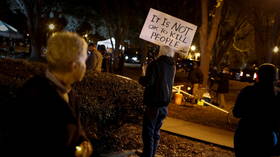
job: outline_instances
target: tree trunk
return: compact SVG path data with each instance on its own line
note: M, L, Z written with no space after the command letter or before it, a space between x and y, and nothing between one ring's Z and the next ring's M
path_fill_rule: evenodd
M200 68L201 68L203 75L203 87L207 87L208 77L209 72L209 68L211 57L213 47L216 41L217 34L220 21L221 21L221 17L223 2L220 2L220 5L215 8L215 12L214 16L216 17L212 17L212 22L210 34L208 37L208 0L203 0L201 1L202 11L202 19L201 34L200 38L201 52L201 64Z
M201 59L200 63L201 63L200 67L203 74L204 79L203 80L203 86L205 87L207 83L207 79L205 82L206 76L208 79L208 72L206 72L210 69L207 70L207 67L209 67L209 62L207 63L208 58L210 58L210 56L209 52L207 52L208 33L208 0L201 0L202 18L202 24L200 30L200 41L201 55Z
M43 28L40 28L41 24L41 1L39 0L32 2L27 1L23 1L25 6L26 13L27 19L27 23L30 36L31 40L31 52L30 59L33 60L39 60L41 57L41 50L43 43L42 45L42 40L41 35L42 37L42 31L39 31Z

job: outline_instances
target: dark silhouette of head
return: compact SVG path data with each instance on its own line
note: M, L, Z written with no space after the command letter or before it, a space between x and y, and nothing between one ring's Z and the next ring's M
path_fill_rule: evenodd
M260 65L257 72L258 76L258 78L259 82L268 83L272 83L278 79L277 76L277 69L275 65L269 63L265 63L261 65Z

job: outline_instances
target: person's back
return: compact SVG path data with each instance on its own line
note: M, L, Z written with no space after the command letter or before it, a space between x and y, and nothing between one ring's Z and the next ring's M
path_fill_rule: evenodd
M160 129L162 125L162 122L167 115L168 110L167 107L170 102L171 97L172 93L172 88L174 80L176 69L173 59L174 55L174 50L167 46L161 46L160 49L159 56L156 60L151 62L148 66L144 76L140 77L139 83L145 87L144 96L144 100L145 110L143 119L142 138L144 147L143 148L143 152L140 157L155 157L156 151L160 137Z
M259 81L252 86L248 86L241 90L236 101L233 111L234 116L240 119L238 127L235 133L235 151L237 157L250 156L258 156L263 157L270 156L272 151L274 138L274 133L275 129L279 128L279 107L274 89L273 82L276 76L275 67L269 64L268 65L264 64L258 71Z
M145 80L145 82L152 81L152 85L146 85L146 83L140 82L142 85L146 86L144 96L144 102L146 105L153 104L153 105L157 104L161 104L162 106L166 106L169 104L171 96L173 81L174 72L175 72L173 59L170 57L165 56L161 56L156 60L152 61L148 67L149 68L153 67L153 78L148 78L153 80Z

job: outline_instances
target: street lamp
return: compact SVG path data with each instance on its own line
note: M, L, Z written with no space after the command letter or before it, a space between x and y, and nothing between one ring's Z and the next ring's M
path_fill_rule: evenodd
M55 29L55 25L53 24L49 24L48 27L50 30L54 30Z
M194 45L192 45L191 48L192 51L195 51L196 50L196 46Z
M275 46L273 50L273 51L276 55L279 51L279 50L278 46Z

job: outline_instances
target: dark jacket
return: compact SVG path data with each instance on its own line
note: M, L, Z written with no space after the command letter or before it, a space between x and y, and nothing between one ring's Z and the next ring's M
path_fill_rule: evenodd
M74 156L75 147L79 145L86 138L81 126L79 118L78 107L74 102L71 95L69 95L70 101L69 105L58 93L56 85L45 77L36 76L28 81L27 82L20 91L18 95L18 101L17 105L14 109L15 112L14 117L13 137L16 144L13 146L16 151L12 152L10 156L17 156L12 153L20 153L20 156L38 156L43 157L47 156L60 157L70 157Z
M229 80L227 75L222 73L223 74L218 75L217 81L218 85L217 89L217 93L228 93L229 91Z
M256 84L252 86L248 86L241 90L241 91L237 98L233 111L234 116L241 119L239 123L239 127L254 128L259 128L255 131L262 129L272 129L279 128L280 121L279 115L279 101L277 101L277 98L273 91L273 87L270 85L268 85L257 83Z
M203 82L203 75L200 69L199 68L196 68L192 69L189 75L189 81L193 84L202 84Z
M171 57L165 56L160 56L159 58L151 62L148 66L146 72L146 76L144 76L139 79L139 83L145 87L146 87L144 93L144 104L148 106L155 106L159 107L166 106L170 103L172 92L172 88L174 80L175 74L175 65L174 61Z
M93 68L94 64L93 66L94 59L95 57L93 52L89 51L87 53L88 56L86 62L86 68L89 69L93 69Z

